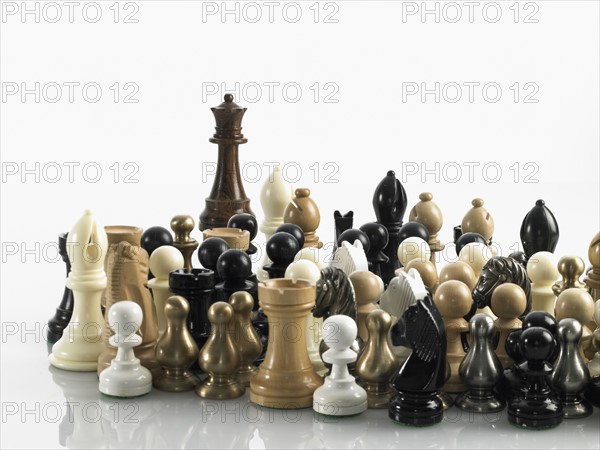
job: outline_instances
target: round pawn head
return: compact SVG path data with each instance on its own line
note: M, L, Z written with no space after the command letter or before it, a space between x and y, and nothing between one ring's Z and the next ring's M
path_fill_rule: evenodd
M408 237L398 246L397 255L398 259L403 266L405 266L411 261L417 259L422 261L429 260L431 255L430 247L426 241L419 237Z
M354 289L357 303L362 304L367 304L375 302L381 296L384 287L383 282L380 277L369 271L356 271L349 275L350 280Z
M515 251L507 255L511 258L517 261L521 266L526 267L528 261L527 260L527 255L525 252L519 251Z
M523 360L523 356L520 349L520 338L522 331L520 328L519 330L515 330L508 334L507 338L505 342L505 349L506 353L511 359L517 363Z
M141 247L145 249L150 256L151 256L156 249L163 246L171 246L173 243L173 237L170 231L163 227L158 226L154 226L145 230L141 237Z
M359 240L361 243L366 254L370 248L370 242L368 236L362 231L358 229L348 229L341 233L338 238L337 245L340 246L342 245L342 242L346 241L353 245L355 240Z
M320 252L323 250L313 247L301 248L301 249L296 255L294 259L296 261L303 260L307 260L312 262L318 266L320 270L324 270L327 266L322 260Z
M557 322L555 318L550 314L544 311L533 311L528 313L523 320L522 327L524 329L535 327L539 327L547 329L550 333L555 334L557 329Z
M579 288L569 288L562 292L557 299L555 309L556 320L560 321L565 318L572 318L577 320L583 324L587 324L592 320L594 313L594 301L590 294L584 290Z
M387 229L384 225L374 222L370 222L361 226L360 230L364 232L369 240L370 245L368 249L372 252L378 252L382 250L387 246L389 239L389 233Z
M412 237L417 237L422 239L427 242L429 241L430 235L429 231L425 225L419 222L413 221L406 222L400 229L398 236L398 240L401 244L405 239Z
M581 324L577 320L569 318L566 318L559 321L556 335L559 341L559 342L570 343L578 343L581 338L583 333L583 329Z
M110 307L108 314L108 321L111 328L115 333L118 336L122 339L126 338L136 333L140 327L143 319L143 313L141 307L135 302L127 300L123 300L115 303Z
M565 256L559 259L557 267L558 271L562 277L566 280L573 280L578 281L585 269L585 264L582 258L575 256Z
M420 275L422 280L426 287L433 291L438 283L438 276L437 271L434 265L431 261L419 259L418 258L410 261L408 263L404 268L404 272L409 273L410 269L415 269Z
M321 271L317 265L313 262L305 259L301 259L290 263L286 269L284 277L295 280L302 279L310 281L316 283L320 279L321 275Z
M256 218L252 214L246 213L232 215L227 224L227 228L236 228L248 231L250 235L250 240L252 240L256 237L258 230L258 223Z
M539 285L552 285L559 277L559 273L557 267L557 259L554 254L546 251L542 251L534 254L528 260L526 268L527 269L527 273L532 283Z
M556 344L553 334L544 328L538 327L533 327L522 331L519 341L519 347L524 359L528 361L535 361L540 362L547 361L553 353Z
M491 302L491 308L493 313L500 318L509 319L513 319L518 317L524 313L527 305L526 294L520 286L512 283L505 283L496 287L492 293Z
M305 240L304 232L301 227L295 224L291 223L286 223L281 225L277 228L276 232L284 232L292 235L298 242L299 248L303 248Z
M466 263L462 261L456 261L445 266L441 269L439 277L439 282L442 283L449 280L456 280L464 283L472 290L475 286L477 282L477 278L472 268Z
M187 215L177 215L172 218L170 224L171 228L175 234L175 242L186 242L190 240L190 234L194 229L195 225L195 221L191 216Z
M170 272L184 267L184 258L180 251L176 248L170 245L163 245L155 250L150 257L149 264L150 271L158 278L163 279L168 279Z
M251 294L245 291L239 291L232 294L229 298L229 303L233 309L234 313L239 314L248 314L251 312L254 305L254 300Z
M481 273L483 268L489 259L493 256L487 245L477 242L473 242L464 246L459 254L459 260L469 264L478 278Z
M220 277L225 280L246 280L252 273L252 265L250 257L246 252L236 249L229 249L222 253L217 260L216 268Z
M598 327L599 329L600 327L600 301L596 301L595 304L594 316L594 320Z
M356 338L358 330L356 322L349 316L339 314L328 317L323 324L323 339L329 348L340 351L347 349L351 346Z
M181 322L185 321L189 313L189 303L184 297L175 295L168 298L166 303L164 312L166 317L168 321L173 322Z
M484 313L480 313L473 316L470 321L469 325L470 333L473 338L481 338L485 339L488 338L493 337L496 331L493 319L488 315Z
M266 250L268 256L275 264L288 264L293 261L300 248L297 239L292 234L285 232L277 232L270 237L267 243Z
M459 281L453 280L449 280L439 285L434 294L434 303L442 317L455 318L463 317L470 311L472 306L471 291L467 285Z
M588 258L593 267L600 267L600 231L594 237L590 243L588 251Z
M377 309L370 312L367 316L365 320L365 324L367 329L370 337L378 333L382 333L387 336L387 332L391 327L392 323L392 319L390 314L385 311L381 309Z
M456 254L459 255L461 251L467 244L472 243L481 243L487 246L487 242L481 234L474 232L467 232L462 234L455 242L456 248Z
M203 241L199 247L197 253L200 264L205 268L216 271L216 267L217 261L221 255L221 254L230 249L230 247L224 239L216 237L212 237Z
M231 305L226 302L219 301L214 303L209 309L208 314L208 318L212 325L216 325L227 324L231 321L233 317L234 311Z

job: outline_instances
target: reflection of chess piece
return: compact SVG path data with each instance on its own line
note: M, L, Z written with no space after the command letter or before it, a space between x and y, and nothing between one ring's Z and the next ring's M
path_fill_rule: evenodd
M543 251L532 254L527 263L527 273L531 281L532 310L544 311L554 315L556 295L553 291L552 286L559 276L556 259L552 253Z
M320 214L318 206L310 196L311 192L309 188L300 188L295 190L295 196L285 209L284 216L284 222L296 224L301 227L304 232L305 238L304 247L312 247L321 248L323 244L315 233L320 223Z
M586 288L585 284L579 281L580 277L583 275L585 268L585 264L582 258L575 256L565 256L559 259L557 267L558 271L563 278L552 286L553 293L558 297L564 290L571 288L577 288L584 289Z
M192 255L198 246L198 242L193 238L190 237L190 234L193 230L195 226L195 222L191 216L183 215L177 215L172 218L170 225L175 235L173 246L180 250L184 258L184 267L188 270L192 270Z
M592 269L588 271L584 280L592 296L596 302L600 299L600 231L594 237L590 243L588 251L588 258L592 266Z
M71 318L73 310L73 295L72 290L65 285L62 299L59 305L56 309L55 315L49 320L47 338L49 343L53 343L59 340L65 327L67 326ZM67 278L71 270L71 267L66 246L67 242L67 233L60 233L58 242L59 254L66 265L66 270Z
M446 246L438 239L438 234L442 227L443 223L443 216L441 210L437 204L432 201L433 195L428 192L419 194L420 203L419 201L411 210L409 214L409 220L418 222L426 226L429 233L429 238L428 243L431 250L431 260L435 265L436 261L436 253L443 251Z

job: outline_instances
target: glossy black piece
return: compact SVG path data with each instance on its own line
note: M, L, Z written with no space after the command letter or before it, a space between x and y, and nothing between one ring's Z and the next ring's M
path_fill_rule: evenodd
M229 245L224 239L217 237L212 237L203 241L200 245L197 251L198 260L202 266L213 271L215 275L215 285L222 281L217 272L217 262L222 253L230 249Z
M199 348L201 348L207 340L210 335L211 329L211 324L208 318L208 311L210 307L216 300L214 294L215 283L214 282L214 271L204 268L194 268L191 272L186 269L179 269L170 273L169 280L169 285L170 291L174 294L183 296L189 302L190 310L187 320L187 326L189 331Z
M305 238L304 233L301 227L295 224L290 223L286 223L279 226L276 230L276 232L283 232L291 234L297 241L300 249L304 248L303 247L305 242Z
M518 366L523 376L521 387L510 400L508 404L508 415L509 423L520 427L532 429L542 429L555 427L563 421L563 411L561 403L554 400L546 379L547 375L552 371L552 367L547 361L554 352L556 344L553 334L541 327L532 327L522 331L519 341L519 347L525 361Z
M173 236L169 230L160 226L153 226L144 231L141 237L141 247L147 251L149 258L155 250L160 247L166 245L173 245ZM148 280L155 278L150 270L148 270Z
M53 317L48 322L47 341L52 344L59 340L62 337L63 331L69 323L72 316L74 302L72 290L65 285L61 301ZM66 266L66 276L68 276L71 270L71 264L68 255L66 243L68 233L61 233L58 238L58 248L59 254Z
M334 223L335 227L334 234L334 253L337 248L339 240L339 236L345 231L351 229L353 226L354 211L350 211L345 214L341 214L337 209L334 213Z
M522 323L522 330L533 327L541 327L547 329L554 336L556 336L558 324L555 318L550 314L546 312L542 311L531 311L523 318ZM553 354L548 361L553 364L558 355L560 349L558 345L556 345L555 350Z
M600 408L600 377L592 379L588 385L588 386L584 393L584 397L591 403L598 408Z
M524 252L520 251L515 251L508 255L511 258L517 261L518 262L526 269L527 264L528 260L527 256Z
M458 225L453 228L453 240L455 244L462 234L462 229L461 225ZM458 255L458 252L457 253Z
M520 236L524 250L528 258L540 251L547 251L553 253L557 245L559 238L559 228L556 219L552 213L545 205L545 201L540 199L536 201L535 205L526 215L521 225Z
M430 235L428 230L423 224L414 221L410 221L403 224L399 231L398 236L398 242L401 243L406 239L410 237L417 237L422 239L426 242L429 242Z
M403 223L403 219L407 206L407 196L404 188L400 182L396 177L394 171L390 170L378 185L375 190L372 201L375 214L378 222L387 228L389 235L388 243L382 252L388 257L388 261L380 263L382 278L386 287L390 280L395 276L395 272L400 266L397 256L397 251L399 244L398 236L400 228Z
M251 294L254 299L254 311L258 310L258 296L256 283L248 280L252 273L252 265L250 257L246 252L238 249L228 249L219 256L216 266L219 276L223 281L219 283L215 286L215 294L217 301L228 301L231 294L238 291L245 291Z
M363 251L364 250L366 254L370 248L370 241L367 235L361 230L352 228L345 231L339 236L337 241L337 245L340 246L343 241L349 242L350 244L354 244L355 240L360 241L363 247Z
M229 228L236 228L248 231L250 235L250 241L248 249L246 251L247 254L252 255L257 252L257 248L252 244L252 240L254 240L258 232L258 223L256 218L252 214L246 213L241 213L233 215L228 221L227 226Z
M390 259L381 251L386 247L389 240L389 234L386 227L376 222L370 222L361 226L360 230L364 232L368 238L370 243L370 247L366 255L369 265L369 271L381 277L381 264L386 262Z
M269 279L282 278L285 276L285 272L287 268L294 260L295 256L300 249L299 244L295 237L289 233L285 232L277 232L271 236L267 242L266 248L267 256L271 259L272 263L264 266L263 269L269 274Z
M485 238L481 234L474 232L466 232L468 233L461 234L459 238L455 241L456 253L457 257L460 253L460 252L467 244L472 243L481 243L487 245Z
M514 331L509 334L505 342L505 350L508 356L513 360L513 364L504 370L502 377L496 388L499 397L507 401L514 396L519 389L522 378L522 375L518 366L523 360L523 356L519 347L520 336L523 330L519 329Z
M443 321L429 294L426 297L407 308L402 317L392 329L392 341L394 345L404 345L410 347L413 351L399 370L392 383L396 392L390 401L389 408L389 416L392 420L405 424L420 426L432 425L441 421L443 414L443 406L437 392L445 383L447 362L446 357L446 338Z

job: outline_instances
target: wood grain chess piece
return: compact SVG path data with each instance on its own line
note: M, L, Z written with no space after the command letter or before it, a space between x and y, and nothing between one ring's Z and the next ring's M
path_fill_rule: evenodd
M232 336L234 344L238 351L240 362L235 374L238 381L246 387L250 386L250 380L256 373L258 368L254 366L254 361L258 358L262 351L262 345L259 337L251 322L252 310L254 304L254 300L248 292L240 291L230 295L229 302L234 312L232 332Z
M589 328L589 324L593 321L594 311L594 302L590 294L585 290L578 288L568 288L559 295L556 302L555 312L556 320L560 322L562 319L571 318L579 321L583 328L582 337L580 341L580 350L583 357L587 360L593 358L595 352L592 341L593 330Z
M295 196L285 209L284 214L284 222L298 225L304 232L305 238L304 247L311 247L322 248L323 244L316 235L316 231L320 223L320 214L318 206L310 196L311 192L309 188L300 188L295 190Z
M450 365L451 373L450 377L442 389L449 393L455 393L464 392L466 388L461 379L459 373L459 368L462 361L465 356L465 352L462 343L461 335L469 331L469 325L464 318L471 308L471 293L467 285L459 281L451 280L443 283L439 286L434 295L434 302L444 322L447 346L447 359Z
M236 380L234 373L239 366L240 360L239 355L229 332L234 313L233 309L227 302L215 302L208 311L208 318L212 326L210 336L199 353L199 367L209 376L199 383L195 390L198 395L203 398L223 400L241 397L245 392L245 386Z
M472 290L475 286L477 282L477 278L471 266L462 261L457 261L446 265L440 270L439 277L439 284L449 280L456 280L464 283Z
M158 337L158 329L156 309L150 292L146 286L148 275L148 254L141 246L142 229L134 226L106 226L105 230L108 237L109 247L106 257L106 263L108 280L105 295L106 302L105 323L103 329L103 340L106 346L105 351L98 357L98 374L110 364L117 354L117 349L107 343L113 332L108 322L110 308L115 304L123 300L129 300L138 304L142 308L143 318L140 329L142 341L134 350L135 356L140 360L142 365L151 371L154 375L158 375L161 369L156 359L154 348Z
M242 120L247 108L241 107L234 102L233 94L225 94L223 103L216 107L211 108L216 122L215 132L210 142L218 145L218 155L216 173L211 191L205 202L205 209L200 215L200 230L222 227L226 226L228 219L235 214L244 213L255 215L250 207L250 200L246 195L243 184L239 164L239 145L247 143L247 139L242 133Z
M305 280L293 280L284 278L261 282L258 287L260 305L269 319L269 343L264 361L259 367L259 372L250 380L250 401L262 406L287 409L304 408L313 406L313 393L323 382L322 378L316 373L309 359L304 339L290 339L284 334L284 330L292 329L303 330L309 313L315 305L316 288L313 282Z
M379 277L368 271L358 271L350 274L349 278L355 292L357 307L357 314L358 336L364 344L368 338L368 332L366 324L366 319L370 312L379 308L378 301L383 291L383 282Z
M153 378L153 385L158 389L170 392L179 392L193 390L197 382L189 370L198 357L199 350L186 325L186 321L190 310L188 301L183 296L171 296L166 301L164 313L167 324L165 331L159 339L156 346L156 356L163 369L162 375Z
M427 260L414 259L414 260L409 261L403 270L408 273L411 269L415 269L420 275L423 282L432 293L437 289L438 285L438 276L437 271L435 267L431 261Z
M556 295L553 291L553 285L559 277L559 273L557 269L557 262L555 257L551 252L542 251L534 254L528 259L527 266L527 273L531 281L532 310L544 311L554 315Z
M461 225L462 233L473 232L478 233L486 239L488 246L492 243L491 242L495 227L493 218L489 212L484 206L484 200L480 198L477 198L472 201L472 208L464 215Z
M600 301L600 231L594 237L590 243L588 251L588 258L592 266L592 269L588 271L584 280L595 302Z
M184 258L184 266L188 271L192 271L192 255L199 245L195 239L190 237L190 233L194 230L195 223L192 217L187 215L177 215L172 218L170 225L175 235L173 246L181 252Z
M431 261L436 265L436 254L444 250L445 246L439 239L438 234L442 227L443 223L443 217L442 212L438 205L432 201L433 195L427 191L419 195L420 202L419 202L409 211L409 220L418 222L424 225L429 232L429 238L428 242L431 253Z
M203 240L205 241L211 238L219 238L224 240L228 245L230 249L235 249L245 251L249 250L250 242L250 232L239 228L215 228L211 229L203 230Z
M499 332L498 343L496 347L496 354L503 368L509 368L513 363L511 358L506 352L505 343L509 334L514 331L522 328L522 321L518 318L524 313L526 306L526 295L520 286L512 283L504 283L495 288L492 294L491 309L494 314L497 318L494 323L495 327Z
M53 317L48 322L47 340L51 345L60 339L63 331L70 321L73 311L73 303L74 303L72 290L65 285L61 301ZM71 267L66 246L67 242L67 233L60 233L58 240L58 252L66 266L66 271L67 279L71 269Z
M399 362L392 350L388 340L388 336L392 323L392 317L386 312L379 309L374 309L366 316L365 325L367 332L364 349L360 355L356 364L356 373L367 393L368 408L373 409L387 408L393 391L390 382L391 378L399 368Z

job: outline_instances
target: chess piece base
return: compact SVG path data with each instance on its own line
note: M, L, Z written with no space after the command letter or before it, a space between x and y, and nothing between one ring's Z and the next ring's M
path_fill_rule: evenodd
M196 394L201 397L216 400L221 400L237 398L245 394L245 386L236 381L232 381L223 383L213 382L210 377L203 380L195 389Z
M495 397L492 392L486 392L484 391L475 393L470 391L457 397L455 404L461 409L477 413L493 413L502 411L506 406L505 401Z
M561 404L544 397L539 400L518 398L514 398L509 402L508 413L508 421L512 424L523 428L540 429L552 428L558 426L563 421L563 412Z
M367 389L367 403L369 409L384 409L389 406L389 402L393 394L392 390L373 392L375 391Z
M586 400L578 396L575 400L562 402L563 406L563 415L564 419L577 419L587 417L593 413L593 408L591 404Z
M327 416L336 416L336 417L357 415L363 412L368 408L368 403L366 399L365 401L359 404L355 405L341 405L334 402L320 403L322 402L313 402L313 410L318 413Z
M415 426L429 426L440 422L443 417L443 406L437 392L428 392L412 393L404 391L400 391L390 400L389 411L389 417L393 420L400 423Z
M313 397L313 410L320 414L331 416L346 416L359 414L365 411L368 407L367 392L357 384L354 378L348 375L349 380L333 380L327 377L324 384L315 391Z
M311 364L310 368L305 369L300 373L293 373L294 383L290 383L283 374L278 373L274 376L273 371L265 370L261 367L255 377L260 377L261 383L256 383L250 387L250 401L261 406L279 409L295 409L308 408L313 406L313 394L318 387L322 385L323 379L316 373ZM277 395L265 395L266 390L264 386L277 387ZM264 382L261 380L270 380ZM274 392L269 389L268 392Z
M82 372L93 372L97 371L98 366L96 361L89 362L85 362L68 360L58 357L53 353L49 355L49 361L51 365L60 369L64 370Z
M455 403L455 402L451 395L450 395L446 392L442 391L438 391L438 397L442 403L443 410L445 411L452 407Z
M152 376L149 370L139 364L139 359L129 362L113 362L110 367L102 371L99 376L99 391L104 394L115 397L127 398L136 397L149 393L152 388Z
M162 391L169 392L183 392L192 390L197 386L197 381L192 374L188 372L180 373L175 375L165 372L161 375L153 379L152 383L154 387Z
M255 367L251 370L238 371L235 375L237 380L240 384L241 384L246 387L249 387L251 378L258 372L258 369L259 368Z

